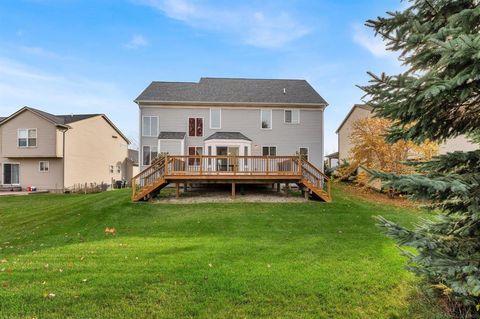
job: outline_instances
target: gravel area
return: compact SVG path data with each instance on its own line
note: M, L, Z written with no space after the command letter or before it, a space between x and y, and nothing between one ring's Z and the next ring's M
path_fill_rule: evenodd
M283 191L279 193L273 190L269 190L262 188L253 190L249 189L242 192L237 189L236 198L232 200L230 189L203 189L193 189L189 190L185 193L181 191L179 199L175 198L175 189L170 189L162 190L161 195L153 200L154 203L165 204L185 204L208 203L235 203L239 202L254 203L276 203L303 202L307 201L300 195L300 192L290 192L287 197Z

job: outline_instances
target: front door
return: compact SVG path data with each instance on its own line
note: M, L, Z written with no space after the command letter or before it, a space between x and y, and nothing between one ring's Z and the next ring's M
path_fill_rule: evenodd
M6 185L18 185L19 183L19 164L4 163L3 166L3 184Z

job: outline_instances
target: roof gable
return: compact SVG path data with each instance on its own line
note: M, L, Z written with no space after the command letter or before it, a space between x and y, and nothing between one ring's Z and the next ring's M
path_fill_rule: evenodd
M82 114L60 115L54 115L50 113L31 107L25 106L19 110L8 117L4 118L0 118L0 125L1 125L14 118L25 111L29 111L41 117L55 125L59 127L67 128L71 128L68 124L99 116L101 116L120 136L128 143L130 143L129 139L121 132L105 114Z
M286 79L255 79L233 78L201 78L199 82L160 82L154 81L138 96L135 102L139 103L144 102L194 102L231 103L286 104L314 104L320 106L326 106L327 102L318 94L308 82L304 80Z
M336 131L337 134L350 117L355 110L357 108L366 110L372 113L373 109L374 108L366 104L354 104L353 106L338 128Z

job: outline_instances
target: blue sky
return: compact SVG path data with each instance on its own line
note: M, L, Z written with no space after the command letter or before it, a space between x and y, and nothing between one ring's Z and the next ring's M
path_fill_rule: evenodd
M355 85L365 84L368 79L366 71L397 73L400 67L395 55L385 51L381 41L373 37L372 31L363 26L364 21L402 7L400 0L247 0L241 1L202 0L0 0L0 116L9 115L22 106L29 105L53 113L105 113L134 141L138 140L138 109L133 101L152 80L179 81L197 81L202 77L305 78L330 104L325 113L325 153L334 152L337 144L336 129L353 104L359 102L363 94Z

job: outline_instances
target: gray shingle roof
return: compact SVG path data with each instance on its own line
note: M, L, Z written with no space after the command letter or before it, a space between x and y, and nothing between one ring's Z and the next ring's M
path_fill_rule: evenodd
M61 115L54 115L50 113L37 109L30 107L26 107L29 109L35 112L48 119L52 122L58 125L67 125L67 124L75 122L89 118L101 115L103 114L83 114Z
M34 113L46 119L54 124L54 125L59 126L66 128L71 128L68 124L82 120L87 119L92 117L101 116L122 136L129 145L130 143L129 139L114 125L114 124L106 115L102 114L83 114L61 115L54 115L50 113L31 107L25 106L19 110L8 117L7 118L3 118L0 122L9 120L14 117L26 110L29 110Z
M160 139L184 139L184 138L186 134L185 132L171 132L163 131L162 133L161 131L158 137Z
M240 140L244 140L251 141L251 139L250 139L241 133L239 132L217 132L204 139L206 140L204 141L215 139Z
M101 116L103 114L74 114L72 115L56 115L56 117L63 119L64 124L67 124L75 122L86 119L97 116Z
M284 79L254 79L232 78L201 78L198 83L192 82L164 82L154 81L137 97L136 102L206 102L229 103L275 103L308 104L321 104L326 105L327 103L306 80Z
M0 122L4 120L5 119L7 118L5 117L0 117Z

